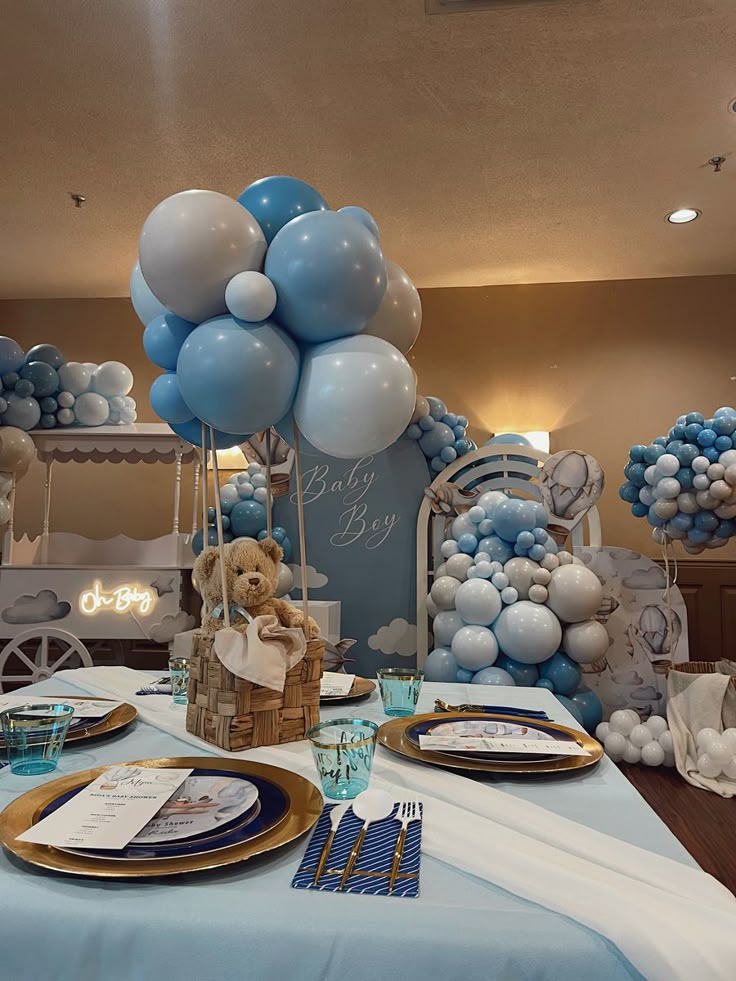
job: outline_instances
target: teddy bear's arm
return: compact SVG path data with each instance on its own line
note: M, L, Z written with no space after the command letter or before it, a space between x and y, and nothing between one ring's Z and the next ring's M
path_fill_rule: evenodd
M279 620L283 625L291 627L303 627L304 621L304 617L302 611L284 600L273 598L270 602L274 605L275 611ZM309 616L309 635L312 640L320 636L319 626L313 618Z

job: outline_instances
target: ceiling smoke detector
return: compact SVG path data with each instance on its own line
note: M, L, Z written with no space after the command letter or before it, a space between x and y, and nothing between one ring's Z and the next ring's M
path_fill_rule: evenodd
M547 5L560 2L560 0L425 0L425 12L429 15L469 12L507 7L526 7Z

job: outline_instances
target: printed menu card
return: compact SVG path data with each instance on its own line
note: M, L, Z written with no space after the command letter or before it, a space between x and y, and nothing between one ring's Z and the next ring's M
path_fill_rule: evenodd
M339 697L348 695L352 688L355 679L355 675L345 674L338 672L324 672L321 679L321 685L320 692L321 696Z
M32 695L25 694L2 694L0 698L0 711L18 707L28 704L67 704L74 709L74 718L102 718L110 714L114 709L124 703L120 701L104 700L95 698L83 699L76 698L66 701L64 696L48 696L36 694Z
M123 849L163 806L191 773L192 769L176 768L155 768L131 766L117 766L107 770L62 806L19 836L18 840L66 848Z

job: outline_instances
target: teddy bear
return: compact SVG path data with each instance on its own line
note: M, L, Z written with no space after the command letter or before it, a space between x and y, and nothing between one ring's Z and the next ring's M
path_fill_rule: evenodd
M282 548L271 537L258 541L246 537L224 545L227 591L227 595L231 610L231 625L244 633L249 621L234 608L241 607L253 617L266 614L275 615L282 626L303 628L304 621L303 612L291 604L274 596L278 581L278 566L283 557ZM220 568L220 549L216 546L206 548L197 558L194 565L194 575L200 593L207 606L207 613L202 623L202 631L210 636L224 625L224 617L212 615L222 604L223 595ZM310 616L309 621L309 638L314 639L319 636L319 626Z

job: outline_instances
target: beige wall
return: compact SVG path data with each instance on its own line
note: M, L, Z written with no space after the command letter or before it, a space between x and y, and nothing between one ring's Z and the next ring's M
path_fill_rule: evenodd
M616 492L629 445L665 433L679 413L698 408L706 413L736 400L736 332L732 326L736 303L736 276L522 286L423 290L424 322L421 338L411 356L423 393L440 395L453 410L467 415L478 443L492 430L551 430L552 450L577 447L592 452L604 466L609 484L600 505L605 541L656 554L646 524L633 518ZM141 342L142 329L126 299L80 300L0 301L0 332L14 337L25 347L44 340L59 345L69 360L96 361L119 359L131 365L135 378L140 421L154 420L146 394L158 370L146 359ZM69 464L56 468L52 527L104 537L123 531L141 538L169 530L172 468L163 466ZM20 484L17 521L22 530L39 532L43 477L38 467ZM192 498L186 486L183 505L184 527L188 525ZM709 555L710 559L733 557L733 545Z

